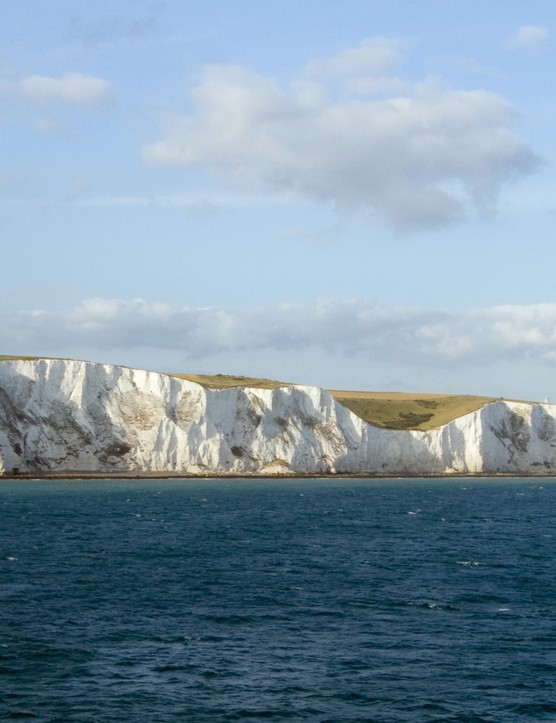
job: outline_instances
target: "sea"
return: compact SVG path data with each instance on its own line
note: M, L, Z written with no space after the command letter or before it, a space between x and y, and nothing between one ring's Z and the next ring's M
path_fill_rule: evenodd
M142 723L251 721L378 722L471 722L556 721L556 479L333 479L73 480L0 482L0 720L53 722Z

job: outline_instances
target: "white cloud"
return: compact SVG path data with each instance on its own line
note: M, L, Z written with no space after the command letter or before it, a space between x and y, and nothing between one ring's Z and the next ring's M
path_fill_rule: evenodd
M512 40L512 45L523 47L530 49L538 49L545 45L549 37L549 31L548 27L527 25L519 28L515 36Z
M304 304L286 304L238 309L196 308L137 300L99 299L84 300L79 306L60 313L37 311L1 315L0 345L5 349L38 354L63 354L63 349L80 347L105 352L110 350L137 349L179 350L186 358L195 359L232 353L260 353L320 349L323 353L371 361L387 361L431 368L463 368L472 363L484 367L501 362L528 360L552 366L556 358L556 303L524 306L503 306L448 312L440 310L390 308L354 300L322 300Z
M203 80L193 93L196 112L188 116L177 116L168 124L164 138L142 149L146 162L178 166L207 166L230 180L260 189L288 190L310 199L333 202L342 208L376 212L397 227L430 227L457 221L473 207L483 210L492 206L503 183L531 172L539 162L524 140L510 129L516 112L503 97L481 90L454 90L432 80L410 86L386 72L399 56L399 47L380 38L329 59L310 62L301 77L284 90L275 80L239 67L219 65L207 68ZM386 89L389 82L399 90L388 97L362 97L359 93ZM345 91L335 98L327 81L340 81Z
M29 102L38 104L61 103L94 106L103 106L112 103L114 99L113 92L108 82L98 77L71 73L58 78L48 76L32 75L26 77L17 82L0 82L0 94L8 95Z

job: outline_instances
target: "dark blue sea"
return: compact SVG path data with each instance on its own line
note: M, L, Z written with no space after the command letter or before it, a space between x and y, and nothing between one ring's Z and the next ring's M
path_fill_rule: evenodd
M556 483L552 480L289 480L0 481L0 720L55 722L140 723L251 721L379 722L488 721L556 721Z

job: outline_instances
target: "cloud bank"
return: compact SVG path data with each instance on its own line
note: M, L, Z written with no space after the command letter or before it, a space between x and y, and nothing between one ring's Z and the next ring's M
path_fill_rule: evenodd
M62 355L64 349L82 347L103 352L116 349L140 349L179 350L185 358L194 359L232 352L247 352L319 349L330 354L340 354L348 357L432 366L453 367L475 364L486 366L502 361L529 360L550 365L556 363L556 303L519 306L500 306L459 311L419 310L386 307L355 300L322 300L304 304L286 304L238 309L198 308L148 302L140 299L120 300L96 298L84 301L78 306L61 313L37 311L1 315L0 342L3 349L16 353Z
M331 58L311 61L297 79L284 89L276 80L238 66L218 65L208 67L192 95L195 112L169 121L162 139L143 148L144 159L152 164L210 168L233 182L260 189L286 190L310 199L331 202L345 210L373 211L398 228L442 226L461 219L472 209L483 211L492 208L503 183L534 171L539 161L525 141L510 128L517 112L503 97L483 90L455 90L436 80L426 79L420 83L406 83L393 72L402 55L402 45L380 38L370 39Z

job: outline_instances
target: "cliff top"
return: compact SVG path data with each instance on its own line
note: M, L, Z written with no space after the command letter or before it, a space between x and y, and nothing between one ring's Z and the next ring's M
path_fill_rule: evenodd
M424 431L439 427L459 417L477 410L494 401L494 397L429 393L381 392L338 390L326 390L339 402L365 421L381 428ZM211 389L225 389L235 387L244 387L264 389L273 389L295 385L265 378L218 374L214 375L171 373L170 376L191 381ZM44 357L9 355L0 355L0 361L18 360L37 361Z

